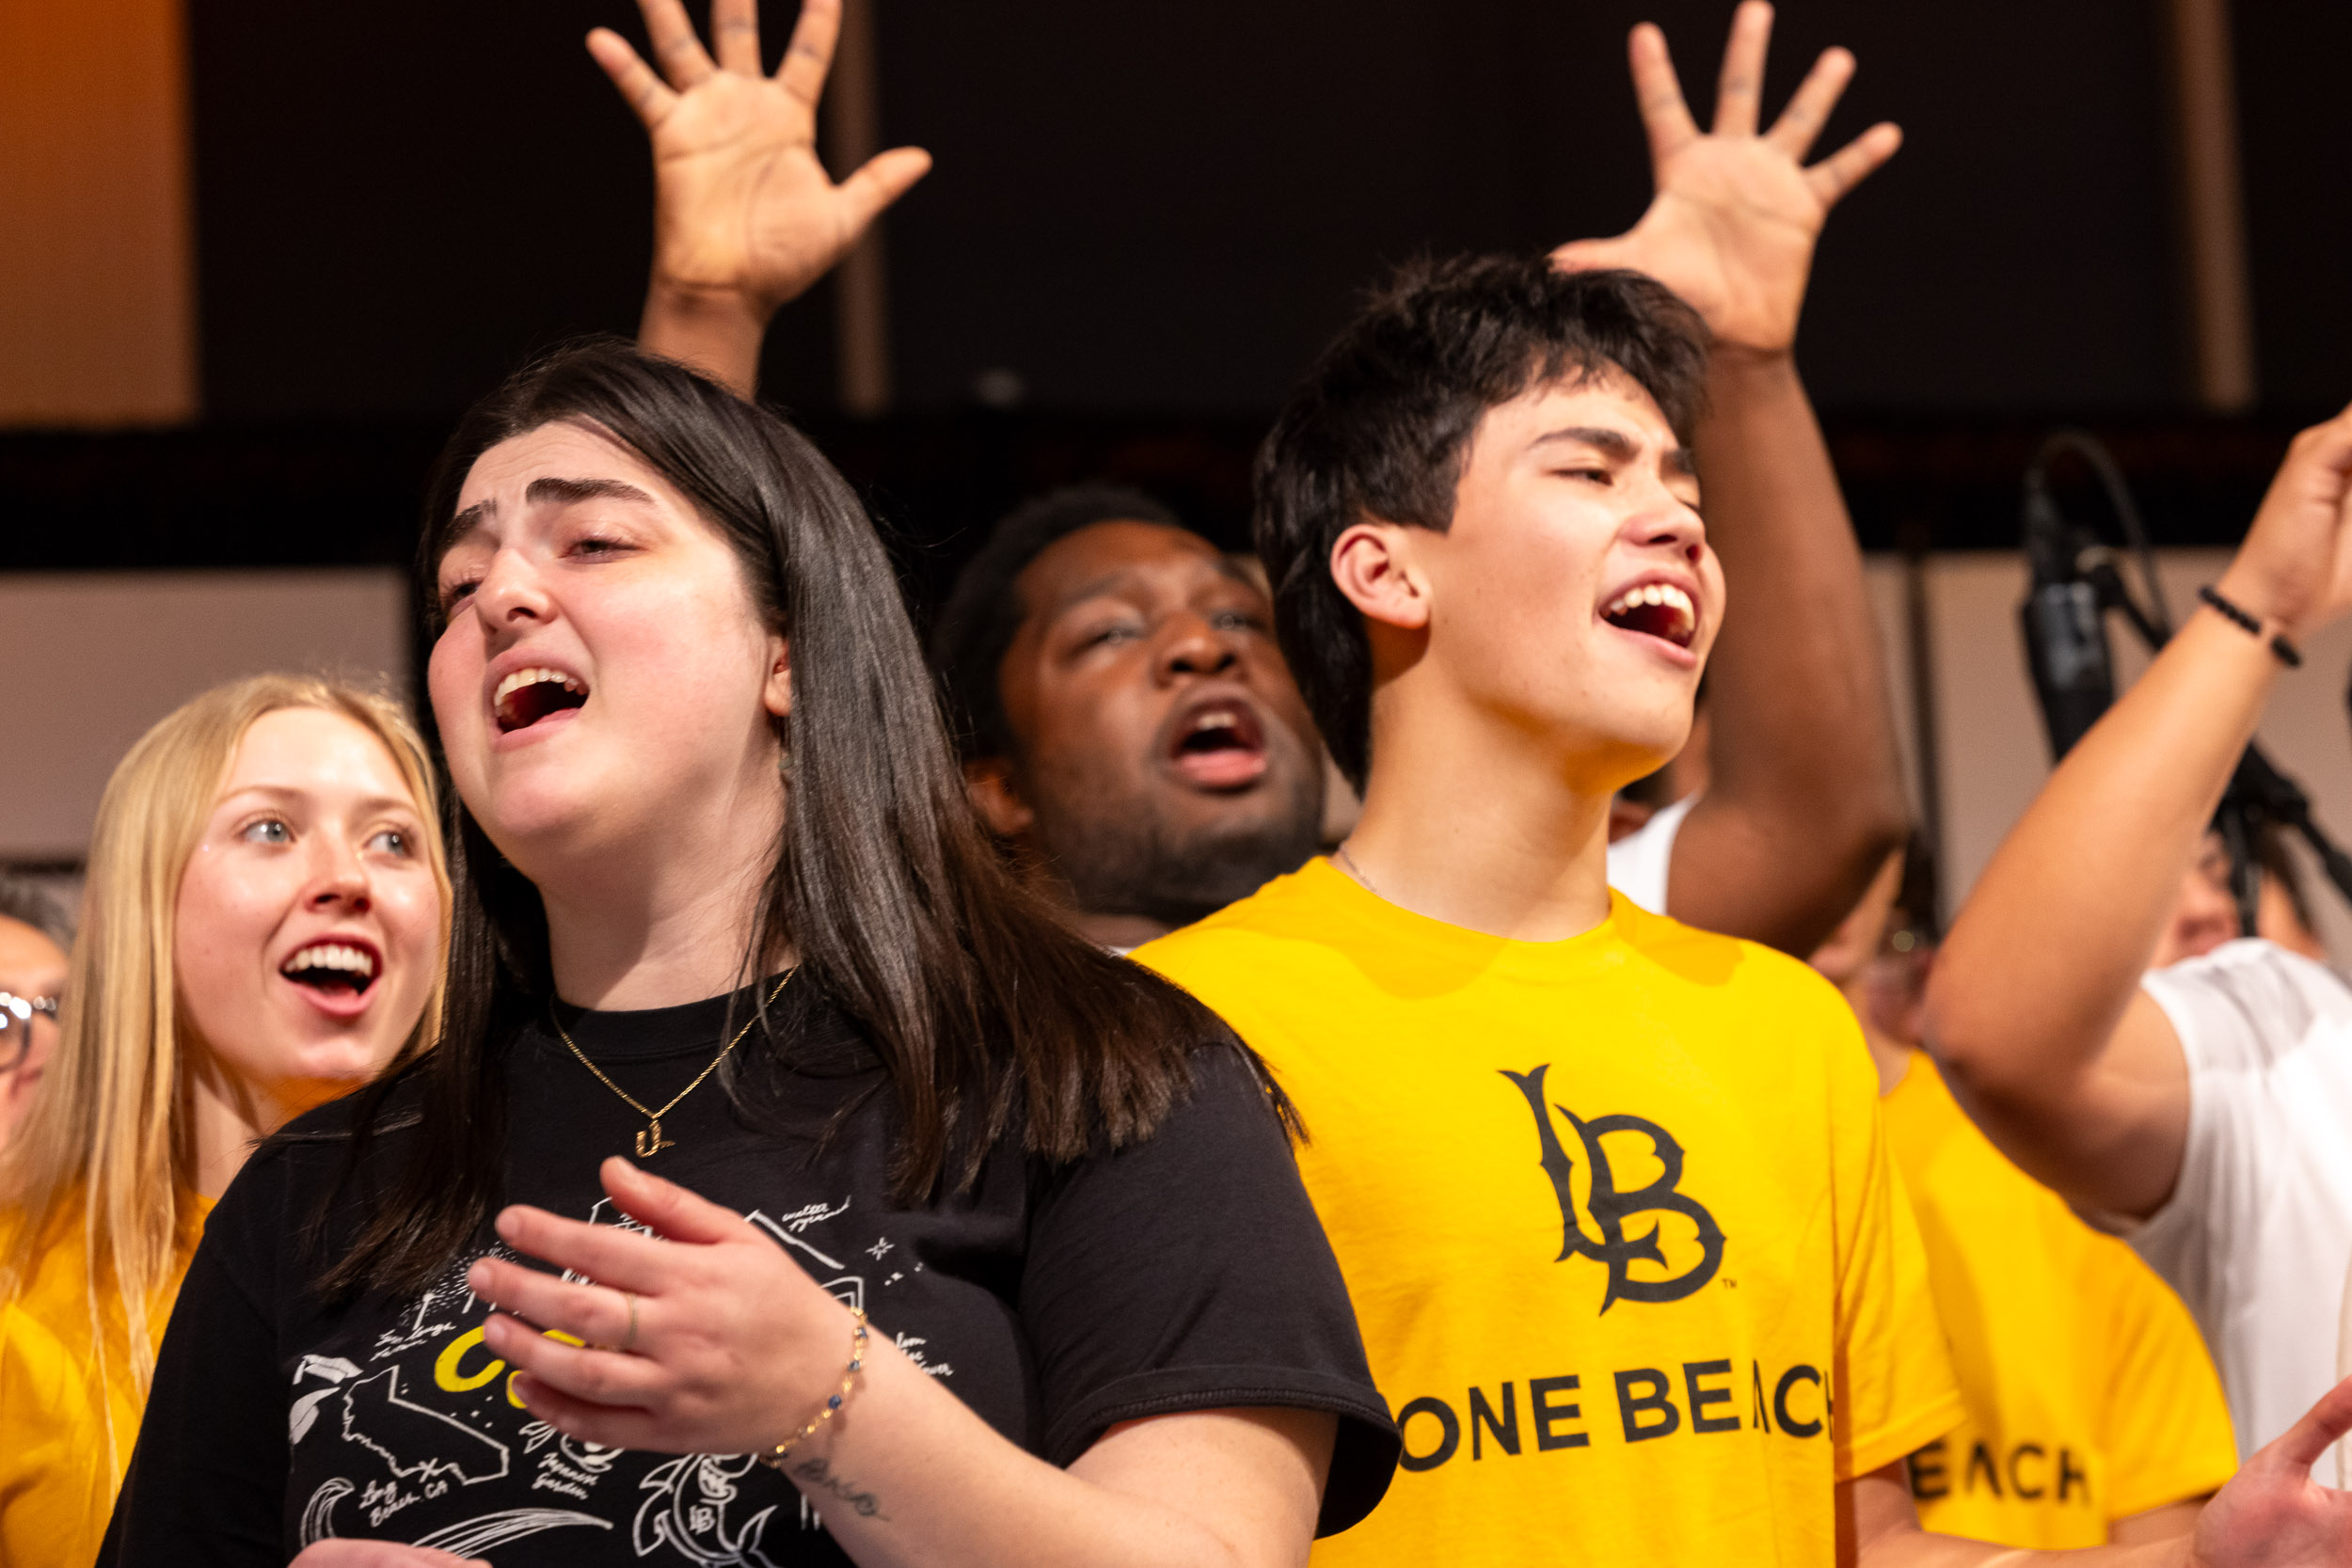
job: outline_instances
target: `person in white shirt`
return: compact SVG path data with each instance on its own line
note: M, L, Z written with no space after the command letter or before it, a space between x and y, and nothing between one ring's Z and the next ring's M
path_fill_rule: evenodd
M2231 1396L2242 1450L2248 1451L2300 1417L2307 1392L2333 1384L2344 1353L2340 1325L2347 1264L2352 1262L2352 991L2329 969L2265 940L2236 940L2206 956L2143 976L2142 988L2176 1037L2187 1072L2189 1110L2172 1196L2126 1235L2142 1256L2182 1293L2205 1333Z
M2185 876L2206 848L2206 827L2277 677L2298 658L2293 642L2352 610L2352 410L2297 436L2231 568L2144 676L2072 751L1996 854L1955 921L1929 987L1927 1037L1962 1102L1997 1146L2082 1212L2113 1225L2180 1292L2197 1318L2223 1376L2243 1453L2270 1442L2337 1380L2347 1264L2352 1262L2352 990L2322 965L2261 938L2233 940L2158 972L2150 965L2174 927Z

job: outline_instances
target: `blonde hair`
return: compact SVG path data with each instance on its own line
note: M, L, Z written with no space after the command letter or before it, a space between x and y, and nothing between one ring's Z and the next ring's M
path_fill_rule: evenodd
M16 1226L0 1256L0 1305L29 1286L41 1251L77 1218L85 1244L92 1341L102 1366L108 1356L106 1294L119 1297L134 1384L143 1402L155 1361L150 1301L171 1281L183 1236L196 1219L188 1196L195 1166L183 1022L176 1003L175 913L181 882L245 733L266 713L314 708L348 718L381 742L406 784L422 819L424 847L441 899L439 954L447 952L451 889L437 823L434 775L421 738L398 704L384 696L324 678L265 673L211 689L160 721L135 744L110 778L93 827L84 912L59 1019L61 1040L29 1111L0 1156L0 1204L15 1210ZM437 1038L443 1006L446 965L437 963L427 1004L404 1054Z

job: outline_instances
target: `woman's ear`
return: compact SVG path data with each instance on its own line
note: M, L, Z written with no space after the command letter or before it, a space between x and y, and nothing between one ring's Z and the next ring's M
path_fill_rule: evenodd
M769 640L770 671L763 691L764 705L772 718L783 719L789 717L792 702L790 665L788 642L781 636L771 635Z
M1034 824L1035 813L1020 793L1012 778L1010 766L1000 758L969 760L962 766L968 797L985 824L998 838L1020 840Z
M1338 589L1367 619L1402 629L1420 630L1429 626L1430 602L1427 586L1415 557L1417 545L1427 531L1387 522L1370 521L1351 525L1334 542L1328 566Z

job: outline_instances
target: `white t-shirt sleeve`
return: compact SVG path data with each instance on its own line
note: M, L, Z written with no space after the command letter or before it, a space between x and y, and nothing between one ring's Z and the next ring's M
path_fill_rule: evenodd
M2352 1242L2352 991L2328 969L2267 942L2245 939L2142 979L2179 1037L2189 1077L2189 1116L2178 1181L2165 1206L2125 1234L2136 1250L2179 1292L2202 1329L2225 1382L2243 1455L2279 1436L2334 1380L2341 1300Z
M2270 965L2217 964L2207 959L2148 973L2141 983L2178 1035L2189 1077L2189 1116L2179 1175L2172 1195L2146 1222L2131 1230L2131 1243L2192 1306L2217 1301L2232 1239L2247 1231L2263 1181L2264 1096L2246 1092L2259 1083L2264 1037L2282 997Z
M1607 874L1609 883L1634 903L1653 914L1667 915L1667 892L1673 847L1681 826L1699 798L1695 793L1655 813L1644 826L1607 847Z

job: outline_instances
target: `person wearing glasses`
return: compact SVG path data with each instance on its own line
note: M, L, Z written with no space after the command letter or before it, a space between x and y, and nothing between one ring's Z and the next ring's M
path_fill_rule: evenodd
M296 1115L364 1084L400 1050L437 1033L449 901L429 763L417 735L393 702L324 681L265 674L210 690L163 721L133 747L109 782L94 827L84 927L66 974L55 939L42 941L48 969L0 968L3 1012L0 1046L27 1032L47 1064L40 1090L0 1159L0 1563L89 1562L95 1556L143 1415L157 1345L207 1214L257 1144ZM0 919L0 966L23 947L19 920Z
M11 874L0 873L0 1148L24 1113L55 1047L56 1016L72 939L71 925L56 903L29 879Z

